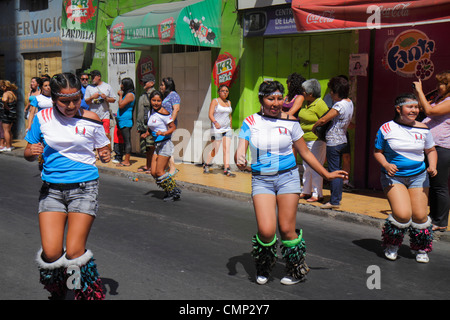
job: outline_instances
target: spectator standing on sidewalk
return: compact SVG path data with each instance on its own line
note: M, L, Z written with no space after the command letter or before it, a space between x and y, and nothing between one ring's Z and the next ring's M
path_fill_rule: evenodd
M300 191L300 179L295 157L293 151L293 146L307 163L323 177L327 179L342 178L346 176L345 171L328 172L317 160L308 148L303 138L303 132L297 119L282 112L284 87L277 81L264 81L259 88L259 100L261 104L261 111L249 116L244 120L239 136L239 142L235 156L235 162L240 170L245 170L247 166L247 152L250 146L252 162L251 166L252 176L252 197L257 223L257 232L252 238L253 248L252 255L255 261L257 275L256 280L258 284L266 284L277 258L277 241L276 230L278 224L282 245L281 253L286 261L286 276L281 279L282 284L289 285L298 283L304 279L309 269L305 262L306 250L306 244L301 231L296 230L296 217Z
M124 148L124 160L120 163L116 166L131 166L130 159L132 149L131 140L131 129L133 126L133 113L135 102L135 89L134 84L132 79L127 77L127 78L122 79L120 87L121 89L118 93L119 98L118 101L118 107L119 107L116 118L117 125L123 138Z
M220 97L212 100L209 109L209 116L212 125L211 130L211 137L213 148L208 154L203 167L205 173L209 173L209 168L214 157L219 152L220 144L223 146L223 156L224 174L227 176L236 176L231 172L230 163L230 143L232 136L232 130L231 126L232 120L232 111L231 102L228 98L229 92L229 87L223 84L219 86L218 92Z
M156 89L154 88L155 82L155 76L152 74L145 74L141 80L141 81L144 86L144 92L139 98L137 110L136 122L137 126L137 130L140 136L148 130L148 117L152 110L150 102L150 94ZM152 135L149 135L145 138L140 138L140 152L146 154L146 165L137 170L148 174L151 173L151 160L154 150L154 140Z
M347 134L347 129L351 121L353 113L353 102L348 98L349 90L349 83L345 78L337 76L331 79L328 83L330 90L330 95L334 103L328 113L317 121L311 130L314 134L316 127L321 126L332 120L332 122L326 133L326 156L329 172L342 169L342 154L346 152L348 145ZM338 208L342 199L343 185L343 179L338 178L331 181L330 183L331 197L329 202L320 207L324 209Z
M100 71L94 70L90 72L92 81L92 85L88 86L85 93L85 101L89 106L89 110L95 112L100 118L103 124L107 136L111 141L110 132L110 117L112 116L110 113L109 103L115 102L117 97L113 91L112 87L106 82L102 81L102 77Z
M0 88L3 92L0 104L0 120L2 125L4 137L5 144L4 148L0 149L1 152L9 152L13 149L12 144L12 137L13 139L12 128L13 124L17 121L17 97L14 91L17 90L17 86L9 81L7 80L0 80Z
M325 162L326 152L326 143L318 138L311 130L314 124L328 111L328 107L325 102L321 99L321 87L319 81L316 79L305 80L302 85L304 90L304 94L306 103L300 110L298 116L300 123L300 125L304 133L303 137L306 144L322 166ZM303 188L299 198L305 198L307 202L323 201L323 178L305 162L303 162L303 175L302 182Z
M431 221L428 215L428 201L429 179L428 174L433 178L436 174L437 154L433 137L428 127L423 123L416 121L420 109L414 94L409 93L398 96L395 101L395 116L393 120L382 125L377 133L375 144L374 157L381 166L381 183L392 210L392 214L387 218L382 233L382 243L385 248L385 257L391 260L396 260L398 250L402 243L404 235L409 229L410 241L410 248L416 252L416 260L426 264L429 260L428 254L432 249L432 228ZM428 168L425 162L425 156L427 156Z
M163 93L164 97L162 104L162 107L170 113L176 127L178 124L178 114L180 110L181 99L179 95L176 91L175 82L171 77L166 77L162 79L160 86L160 91ZM179 171L176 169L173 156L171 156L169 162L169 174L173 176Z
M82 85L81 89L82 95L81 107L84 109L89 110L89 106L86 102L85 100L85 96L86 88L90 85L89 82L89 74L84 72L80 75L81 86Z
M446 231L448 224L450 205L450 197L449 193L448 182L450 171L450 70L438 73L436 76L438 95L434 101L427 101L422 89L422 81L414 82L416 93L419 99L420 105L427 116L423 121L430 129L436 144L436 150L438 155L437 166L437 175L430 178L430 216L432 220L434 231Z
M72 283L76 299L99 300L105 298L92 251L86 249L86 243L98 209L98 185L99 173L96 165L95 149L102 162L108 162L110 158L110 142L106 135L100 118L93 112L81 109L81 82L72 72L54 75L51 81L51 91L54 107L43 110L36 115L32 126L25 139L28 143L24 152L25 159L33 162L41 154L44 160L41 177L43 181L39 199L39 225L42 247L38 252L36 259L40 274L40 281L51 294L51 299L64 299L68 288L68 273L74 266L79 270L77 283ZM66 226L68 231L65 237Z

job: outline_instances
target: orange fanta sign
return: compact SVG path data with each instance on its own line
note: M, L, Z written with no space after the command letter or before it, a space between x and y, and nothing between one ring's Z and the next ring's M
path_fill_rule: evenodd
M400 75L406 77L415 77L422 80L425 80L430 78L434 72L434 66L431 57L435 50L435 41L429 39L425 33L419 30L414 29L410 29L399 34L388 46L384 61L387 68Z

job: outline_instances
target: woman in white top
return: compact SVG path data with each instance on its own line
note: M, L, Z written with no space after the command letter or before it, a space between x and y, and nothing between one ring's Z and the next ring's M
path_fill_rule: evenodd
M348 174L341 170L334 172L328 172L320 163L306 145L303 136L303 132L298 121L282 111L284 88L278 81L265 81L260 85L258 94L261 105L261 111L247 117L242 124L239 136L239 142L235 155L236 166L241 170L247 170L247 154L250 150L252 178L252 198L257 224L257 232L252 239L253 248L252 253L256 268L256 283L261 284L266 284L277 259L277 226L282 241L281 252L286 262L286 276L281 279L281 284L290 285L303 281L309 269L305 262L306 250L306 243L302 236L302 231L296 229L296 219L300 190L300 177L293 151L293 147L307 163L325 179L345 178Z
M338 76L331 79L328 84L330 91L330 96L335 103L328 113L317 121L312 128L314 134L317 127L322 126L327 122L332 121L331 125L326 134L326 157L328 165L328 169L330 172L341 169L342 165L341 159L348 143L346 135L347 129L350 123L353 113L353 102L348 98L349 90L349 84L347 80L342 77ZM334 208L338 208L342 199L343 179L335 179L330 182L331 197L329 202L320 207L326 209Z
M29 161L35 161L41 154L44 161L41 177L43 182L39 197L39 226L42 246L36 257L40 275L40 281L51 294L51 299L64 299L67 289L75 289L75 300L105 299L101 283L92 251L86 248L87 240L98 211L99 172L96 165L95 149L102 162L110 162L110 142L106 135L101 121L95 113L81 108L81 82L72 72L54 75L50 84L53 107L44 109L36 114L32 125L25 138L27 145L24 151L24 158ZM78 271L76 283L70 283L68 276L75 265Z
M209 117L212 123L211 133L211 137L213 149L208 154L204 166L204 173L209 173L209 167L211 166L211 162L219 150L220 146L223 140L223 154L224 174L228 176L235 176L231 172L229 163L230 143L232 135L231 123L232 121L232 109L230 100L228 100L229 88L225 84L219 86L218 93L219 93L219 97L213 100L210 105L209 112Z

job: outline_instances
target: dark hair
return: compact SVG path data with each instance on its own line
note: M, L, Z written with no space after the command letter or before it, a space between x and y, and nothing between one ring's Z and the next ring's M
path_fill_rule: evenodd
M349 90L349 82L345 78L341 76L337 76L330 79L328 83L328 88L339 96L339 98L344 99L348 98Z
M264 82L260 84L258 96L259 94L259 100L262 105L263 99L266 95L267 96L276 91L280 91L281 94L284 94L284 87L280 82L276 81L264 81Z
M92 70L90 73L91 77L94 78L96 76L100 76L101 78L101 72L98 70Z
M31 80L33 80L33 79L37 82L39 87L41 87L43 83L42 84L42 79L39 77L32 77Z
M58 98L58 94L62 89L73 88L78 89L76 90L81 90L81 83L78 77L72 73L66 72L68 73L63 73L57 74L53 76L50 82L51 94L51 96L54 101Z
M408 100L413 100L417 101L417 97L412 93L403 93L399 95L398 95L395 100L395 107L398 106ZM395 112L394 116L394 120L397 120L399 117L399 112L398 114L396 107L394 111ZM399 107L402 108L402 106Z
M157 95L161 97L162 100L163 98L163 93L162 93L158 90L153 90L150 94L149 98L150 100L155 96Z
M175 91L176 93L175 84L174 80L170 77L166 77L162 79L162 83L163 82L165 86L164 97L168 97L167 96L170 92Z
M229 91L229 87L225 84L221 84L220 86L219 84L218 91L219 91L224 87L226 87Z
M128 77L122 79L121 83L123 86L123 96L124 96L129 93L134 93L135 91L134 83L132 79Z
M289 83L288 87L287 85L288 92L287 96L289 100L292 100L296 94L297 95L302 94L304 91L302 85L306 80L302 75L294 72L288 76L286 83L288 84Z

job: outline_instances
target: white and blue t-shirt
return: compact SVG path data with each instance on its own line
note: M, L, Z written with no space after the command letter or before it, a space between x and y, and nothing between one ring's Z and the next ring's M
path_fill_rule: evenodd
M47 108L52 108L53 106L53 102L51 97L40 94L30 101L30 104L34 107L35 107L40 111Z
M422 172L426 169L424 150L431 148L435 145L431 132L428 128L413 127L401 124L394 121L389 121L381 126L377 133L375 143L375 148L382 151L387 161L392 164L396 165L398 170L395 176L410 176L418 174ZM382 167L382 171L386 173L386 170Z
M171 139L171 135L164 136L155 134L159 131L164 132L168 130L168 126L172 121L173 123L172 115L170 114L166 115L156 112L149 111L148 116L149 119L147 124L150 130L155 142L159 142L165 140Z
M108 145L110 142L105 133L103 126L101 122L79 116L78 115L72 118L64 116L56 108L47 108L37 113L33 121L32 125L25 138L25 140L31 144L36 144L40 142L44 145L43 160L43 169L41 174L42 180L51 183L76 183L94 180L99 177L98 170L95 165L96 159L94 150Z
M239 138L249 141L249 145L251 154L251 168L253 173L270 175L284 170L293 169L296 165L296 160L292 150L293 143L301 138L304 133L301 128L299 122L296 120L279 119L260 115L257 113L246 118L243 123L239 134Z

